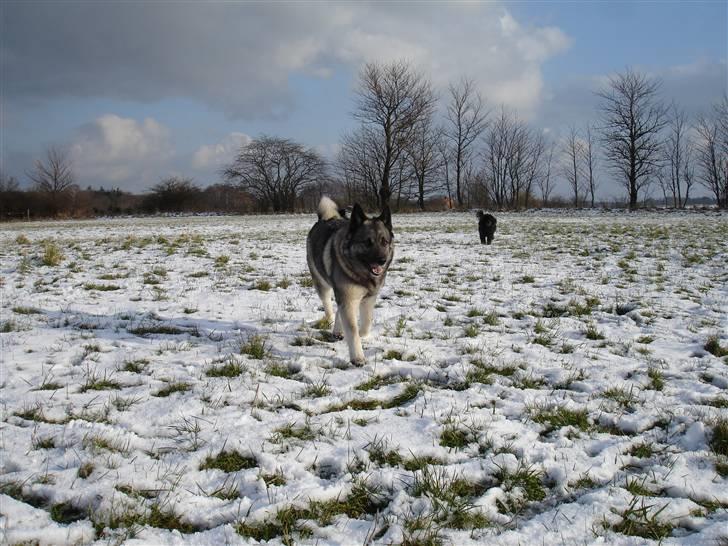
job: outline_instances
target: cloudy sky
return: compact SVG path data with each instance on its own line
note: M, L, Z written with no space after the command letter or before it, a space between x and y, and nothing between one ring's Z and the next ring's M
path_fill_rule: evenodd
M489 2L485 3L211 2L0 1L0 168L23 182L32 163L49 145L63 146L71 155L80 184L141 191L170 174L192 175L202 186L219 180L219 169L243 143L262 133L294 138L332 157L343 132L355 125L351 115L357 73L364 62L406 59L429 75L435 87L444 95L448 83L465 76L475 79L491 107L504 104L556 138L570 125L596 121L594 93L610 74L632 67L662 80L662 98L674 100L691 114L706 110L727 88L728 13L725 2ZM602 196L617 196L618 190L605 181Z

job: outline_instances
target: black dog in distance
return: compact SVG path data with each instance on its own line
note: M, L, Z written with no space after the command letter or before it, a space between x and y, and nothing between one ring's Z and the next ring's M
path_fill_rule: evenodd
M497 225L497 221L495 217L489 213L485 213L481 210L476 213L479 220L478 226L481 244L491 244L493 240Z

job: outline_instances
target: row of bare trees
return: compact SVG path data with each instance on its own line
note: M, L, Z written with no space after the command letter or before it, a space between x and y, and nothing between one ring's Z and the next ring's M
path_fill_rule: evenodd
M572 206L595 206L598 180L608 172L622 186L628 207L635 208L654 186L660 189L666 204L679 208L684 207L699 184L711 193L719 207L728 209L728 96L693 121L677 105L665 106L658 82L632 70L613 76L599 92L599 119L580 128L570 127L567 134L558 139L524 121L515 110L487 107L475 81L465 78L449 86L442 105L426 75L402 61L385 64L367 63L359 75L353 116L359 125L342 137L337 157L329 164L316 150L289 139L264 135L241 147L232 162L220 173L225 182L203 190L190 179L182 177L163 178L143 199L126 200L127 206L146 211L209 210L239 211L287 211L313 207L323 192L338 194L345 202L361 201L374 208L388 202L398 209L405 205L424 209L430 200L438 199L456 207L482 206L507 209L552 204L558 181L566 183ZM48 148L45 159L36 161L28 176L34 187L23 204L16 179L0 175L0 213L17 215L27 204L52 216L80 206L70 157L58 148ZM110 203L109 210L117 210L123 192L97 194L95 204L102 197ZM8 202L17 204L9 213Z

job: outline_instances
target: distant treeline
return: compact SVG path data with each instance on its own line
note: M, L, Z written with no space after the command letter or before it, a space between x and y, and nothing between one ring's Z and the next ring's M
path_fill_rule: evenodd
M698 191L707 192L719 208L728 209L728 95L724 95L693 120L674 103L668 104L660 94L660 82L633 70L612 76L598 93L598 119L559 136L533 126L512 110L488 107L475 81L465 78L450 85L444 98L435 92L427 75L403 61L386 64L366 63L359 76L353 115L359 125L343 135L336 157L328 161L316 149L284 137L261 135L242 146L219 174L222 183L202 188L190 178L175 176L164 178L141 196L114 189L79 189L68 153L52 146L27 174L33 189L22 192L16 180L0 173L0 218L5 219L29 217L84 217L93 215L186 212L250 213L312 210L322 194L328 194L343 204L358 202L373 210L387 204L395 211L486 208L500 211L545 207L594 207L606 204L596 201L597 190L607 176L621 194L606 205L632 209L660 204L678 209L692 203ZM568 192L567 198L554 195L557 184Z

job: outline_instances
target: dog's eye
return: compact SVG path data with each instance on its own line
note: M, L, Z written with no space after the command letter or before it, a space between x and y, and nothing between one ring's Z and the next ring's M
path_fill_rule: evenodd
M389 241L384 237L383 236L380 240L380 244L383 246L387 246L389 243Z

